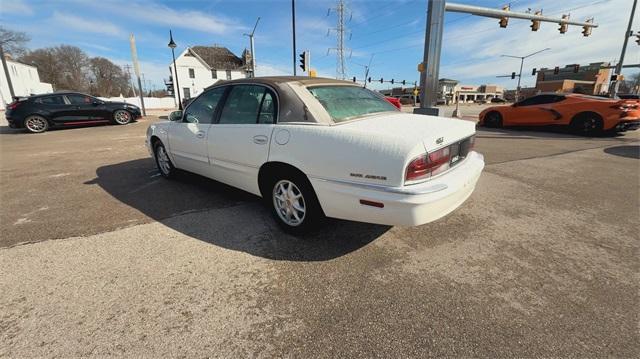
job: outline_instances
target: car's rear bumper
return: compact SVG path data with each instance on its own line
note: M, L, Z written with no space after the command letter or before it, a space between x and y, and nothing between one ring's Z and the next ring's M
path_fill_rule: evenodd
M401 187L387 187L363 185L318 178L310 178L324 212L328 217L387 225L414 226L434 221L448 214L460 206L472 193L484 167L484 159L482 155L476 152L471 152L463 163L445 174L424 183ZM382 204L382 208L361 204L361 200Z

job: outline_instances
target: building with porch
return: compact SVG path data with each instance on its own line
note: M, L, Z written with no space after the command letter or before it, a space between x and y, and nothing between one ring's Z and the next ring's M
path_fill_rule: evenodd
M199 95L206 88L222 80L230 80L249 77L252 76L250 67L251 59L251 53L246 49L243 51L242 58L237 56L225 47L213 46L193 46L186 49L176 58L176 62L179 89L173 81L174 71L172 62L170 65L171 76L168 82L173 84L174 90L174 95L177 101L178 94L183 101Z

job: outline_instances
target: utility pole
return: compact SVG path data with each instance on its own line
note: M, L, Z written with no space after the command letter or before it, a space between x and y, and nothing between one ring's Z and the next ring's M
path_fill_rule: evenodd
M244 36L248 36L250 40L251 61L251 70L252 74L251 77L255 77L255 62L256 56L255 58L254 41L254 34L258 24L260 17L258 17L251 33L249 34L245 33Z
M292 26L293 54L292 52L293 60L293 74L295 77L297 73L296 64L296 57L297 53L296 46L296 36L295 15L295 0L292 0Z
M550 50L550 48L547 48L540 50L525 56L502 55L500 56L502 57L506 57L517 58L521 60L520 71L519 69L517 88L516 87L515 100L518 101L519 99L519 94L521 90L521 81L523 65L525 59L532 56L545 51Z
M635 12L637 4L637 0L634 0L631 11L628 25L627 29L625 33L623 45L621 53L620 58L616 67L615 72L616 75L620 75L622 71L624 59L628 42L629 37L633 36L633 32L631 30L632 25ZM616 97L620 85L620 81L616 81L611 92L612 97Z
M7 82L9 89L11 98L10 101L11 102L15 96L15 95L12 83L5 56L4 51L1 44L0 45L0 55L3 68L4 72L6 76Z
M146 111L145 107L141 81L141 75L137 56L137 52L134 34L133 36L133 32L130 36L130 44L132 56L134 71L137 77L138 82L139 94L142 112L143 116L146 116Z
M344 80L346 78L345 51L345 47L344 38L346 30L345 23L345 14L346 8L344 0L339 0L337 5L335 9L337 16L337 26L332 30L336 31L337 39L337 47L329 50L335 50L337 55L336 74L336 78ZM329 12L332 10L330 8Z
M586 21L573 21L566 15L561 18L555 18L544 16L539 12L534 13L526 12L514 12L507 6L501 10L483 7L452 3L448 3L444 0L429 0L428 7L423 61L418 67L420 72L421 96L420 108L415 109L413 113L433 115L437 115L436 101L440 58L445 12L449 11L499 19L500 28L507 28L509 18L531 20L534 25L531 30L536 31L541 22L549 22L559 24L561 33L565 32L569 25L582 26L585 30L584 35L588 36L591 31L585 31L599 26L590 19Z
M132 77L130 72L131 66L128 64L127 63L124 67L125 70L129 78L129 84L133 93L134 98L135 97L137 96L136 93L135 88Z

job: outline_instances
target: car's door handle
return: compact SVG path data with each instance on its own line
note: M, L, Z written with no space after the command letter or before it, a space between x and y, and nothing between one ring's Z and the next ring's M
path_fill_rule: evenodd
M268 141L268 140L267 136L261 135L257 135L253 137L253 141L254 143L262 145L267 143Z
M199 138L204 138L205 136L205 132L203 131L199 131L196 133L196 137Z

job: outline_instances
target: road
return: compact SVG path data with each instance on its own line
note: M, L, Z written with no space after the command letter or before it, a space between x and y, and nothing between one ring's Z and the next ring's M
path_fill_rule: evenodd
M640 352L638 321L640 197L640 132L617 137L583 138L560 133L506 130L480 131L476 149L484 154L488 164L473 195L461 208L437 222L414 228L390 227L333 220L320 232L299 239L280 232L256 197L194 175L183 175L174 182L160 178L142 143L149 120L126 126L99 126L29 135L4 129L0 132L0 234L0 343L0 357L69 356L170 356L343 357L508 356L637 357Z

